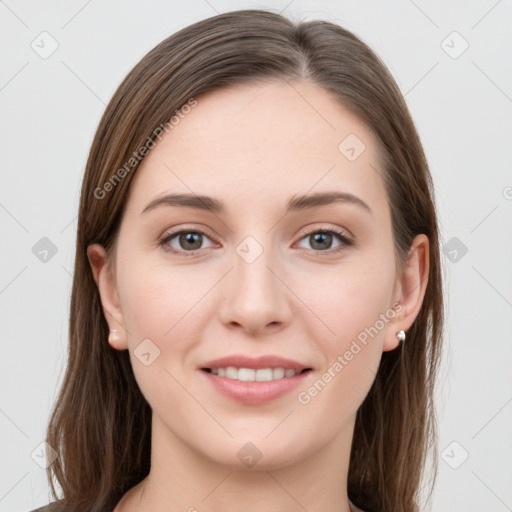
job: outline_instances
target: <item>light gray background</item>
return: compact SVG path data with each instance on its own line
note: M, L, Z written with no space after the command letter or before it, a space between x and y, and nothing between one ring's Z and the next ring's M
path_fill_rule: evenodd
M0 511L25 512L50 501L45 472L37 463L50 410L62 377L66 358L68 312L80 183L90 145L101 114L118 84L139 59L157 43L183 26L218 13L239 8L274 8L295 19L325 19L339 23L359 35L384 59L403 91L423 141L434 178L443 237L448 246L444 259L448 300L446 349L438 395L440 470L433 502L435 512L512 511L512 384L511 380L512 282L512 196L511 147L512 117L511 1L314 1L287 0L272 2L201 0L180 3L168 1L24 1L0 0L0 36L2 55L0 85L2 186L0 190L2 261L0 269L1 382L0 409ZM57 247L57 253L43 263L31 249L45 236ZM32 47L50 49L52 37L58 44L57 50L45 60Z

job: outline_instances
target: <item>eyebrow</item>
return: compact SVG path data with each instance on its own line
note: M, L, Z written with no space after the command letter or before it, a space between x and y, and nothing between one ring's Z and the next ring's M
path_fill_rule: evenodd
M338 203L344 203L353 204L361 207L371 214L371 208L360 198L352 194L345 192L320 192L316 193L297 196L296 194L290 197L287 202L286 211L291 212L302 211L317 207ZM225 214L226 209L223 203L219 200L213 197L203 195L189 194L178 194L170 193L157 198L151 201L143 210L142 214L162 206L183 207L192 208L217 214Z

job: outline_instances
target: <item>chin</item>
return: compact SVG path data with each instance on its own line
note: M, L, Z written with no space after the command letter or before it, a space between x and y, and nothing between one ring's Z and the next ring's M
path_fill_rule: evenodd
M311 442L312 436L310 435L305 439L294 439L288 436L288 443L283 443L281 439L276 438L272 440L269 438L265 439L264 435L260 437L253 435L247 437L231 439L228 443L225 444L222 450L215 453L204 453L204 456L209 458L216 463L228 467L233 470L260 471L282 469L295 463L305 457L316 448L312 446L307 447L306 442Z

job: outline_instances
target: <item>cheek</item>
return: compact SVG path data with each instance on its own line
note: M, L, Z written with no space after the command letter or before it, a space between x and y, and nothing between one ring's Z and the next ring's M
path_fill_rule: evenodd
M182 278L183 273L148 265L126 265L124 273L120 272L122 311L128 338L128 345L133 371L141 392L154 410L164 410L168 407L180 407L180 399L186 400L177 381L187 386L188 373L183 371L183 366L187 364L187 355L199 338L197 331L199 323L197 315L201 315L201 306L200 297L207 291L205 282L203 286L204 290L198 290L193 283Z
M333 435L347 419L355 415L368 393L374 381L381 361L384 335L388 324L392 317L387 308L389 291L385 286L377 288L374 280L346 279L336 292L322 298L323 309L321 313L325 322L334 333L329 332L329 336L319 336L320 328L311 328L309 333L321 353L323 364L318 370L315 380L299 390L297 400L307 413L303 418L306 424L309 422L309 428L315 428L315 418L324 418L324 428Z
M191 364L189 355L200 341L204 322L209 318L207 309L208 301L202 300L212 287L212 275L208 280L199 272L187 271L183 265L172 268L168 265L154 264L142 258L126 259L124 268L119 270L119 281L123 316L128 336L128 343L133 370L139 385L150 404L160 392L158 388L164 381L171 387L175 382L169 374L175 375L185 386L192 373L185 371Z
M314 401L320 415L323 408L340 406L341 408L355 412L368 392L374 380L381 359L384 336L389 323L394 317L396 312L390 306L394 281L394 263L391 258L376 254L369 258L362 258L352 265L341 265L330 275L317 280L318 287L307 289L303 287L302 293L315 316L302 325L310 338L314 340L322 356L323 364L319 376L321 380L312 389L304 389L304 402Z
M152 337L160 342L165 344L167 340L174 338L184 330L201 308L199 303L208 291L210 285L199 272L189 272L182 266L170 267L170 265L152 264L149 260L144 264L144 259L128 261L120 276L123 315L127 330L134 336Z
M303 317L310 319L306 322L317 334L316 340L321 330L325 334L321 339L325 340L325 353L332 356L333 350L341 350L361 333L377 324L379 334L383 334L385 325L379 319L389 311L394 282L394 269L392 260L384 254L380 257L376 255L371 257L354 258L331 269L327 272L318 272L314 275L308 275L302 282L301 286L297 280L295 287L299 294L310 311ZM374 337L382 338L374 334Z

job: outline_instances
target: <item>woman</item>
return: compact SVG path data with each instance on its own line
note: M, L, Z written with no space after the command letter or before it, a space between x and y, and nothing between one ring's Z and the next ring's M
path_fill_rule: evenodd
M61 454L47 470L54 498L58 498L53 479L62 487L62 499L41 510L140 512L166 510L311 510L383 512L418 511L427 452L434 450L434 477L437 451L433 395L442 342L443 302L438 233L432 180L417 132L398 87L380 59L355 35L332 23L320 21L298 23L264 10L241 10L202 20L167 38L146 55L125 78L106 109L91 148L82 186L70 320L70 345L67 372L48 427L47 442Z

